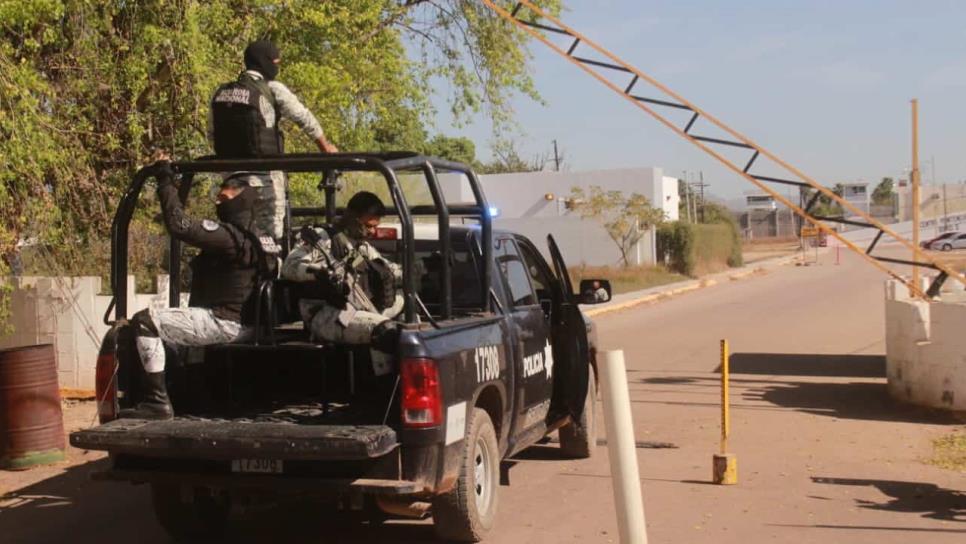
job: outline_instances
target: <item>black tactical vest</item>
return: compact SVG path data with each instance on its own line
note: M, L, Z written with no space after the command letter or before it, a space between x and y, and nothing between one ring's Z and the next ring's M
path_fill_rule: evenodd
M190 306L195 307L211 308L216 317L251 325L254 320L254 310L257 303L256 287L261 279L274 279L276 273L277 253L272 253L270 247L268 251L255 235L233 226L222 223L222 228L226 228L236 240L236 257L227 259L223 254L203 252L191 261L192 277L190 295Z
M213 118L214 144L216 155L227 158L247 158L281 154L283 150L282 136L278 126L278 112L274 95L264 79L256 78L247 73L242 73L237 80L220 86L213 96L211 105Z

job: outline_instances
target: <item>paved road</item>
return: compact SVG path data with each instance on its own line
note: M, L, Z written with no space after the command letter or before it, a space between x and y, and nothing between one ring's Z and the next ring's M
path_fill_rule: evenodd
M885 397L882 276L845 254L839 267L825 258L818 266L781 268L764 276L718 285L664 302L598 318L602 339L607 347L626 350L642 479L651 541L665 543L726 542L963 542L966 537L966 476L926 465L931 439L954 429L956 425L935 416L894 405ZM510 472L511 486L502 488L498 527L489 542L617 542L606 450L599 447L596 458L580 462L558 460L553 443L524 452ZM85 474L99 463L90 463L20 491L0 503L0 541L35 543L61 541L107 544L136 540L147 544L167 541L152 520L146 489L87 483ZM290 528L291 516L276 514L241 528L231 541L366 542L426 542L433 536L426 522L342 526L319 518ZM718 339L729 338L733 352L733 435L730 450L737 455L740 485L726 488L709 484L712 456L718 446Z

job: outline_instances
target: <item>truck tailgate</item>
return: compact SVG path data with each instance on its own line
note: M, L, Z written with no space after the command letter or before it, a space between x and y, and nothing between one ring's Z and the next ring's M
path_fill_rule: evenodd
M70 445L79 448L153 457L231 459L240 457L340 461L370 459L380 457L394 450L398 446L397 435L391 427L382 425L307 425L224 420L176 419L167 421L155 421L131 419L120 419L89 429L70 434Z

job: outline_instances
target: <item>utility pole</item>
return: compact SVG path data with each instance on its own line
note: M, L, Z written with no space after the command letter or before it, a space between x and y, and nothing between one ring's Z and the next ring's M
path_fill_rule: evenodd
M560 171L560 162L558 150L557 140L555 138L553 141L554 156L555 168L556 173Z
M912 169L911 173L912 195L912 240L913 250L912 261L918 261L918 253L920 241L920 180L918 134L918 99L911 99L912 113ZM916 289L920 289L919 274L919 266L912 266L912 283Z
M700 189L700 208L699 210L697 204L695 205L696 211L695 217L697 218L700 217L700 222L703 223L705 222L705 195L704 190L708 185L704 183L703 178L703 171L699 171L699 182L693 185Z
M685 203L686 216L689 223L692 222L691 217L690 186L687 178L688 174L686 170L682 172L684 178L679 181L679 186L683 182Z

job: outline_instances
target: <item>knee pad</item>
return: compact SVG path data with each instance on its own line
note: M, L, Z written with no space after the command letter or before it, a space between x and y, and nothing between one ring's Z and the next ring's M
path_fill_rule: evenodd
M134 329L136 337L151 338L158 338L158 330L148 310L144 309L134 314L131 319L130 322Z

